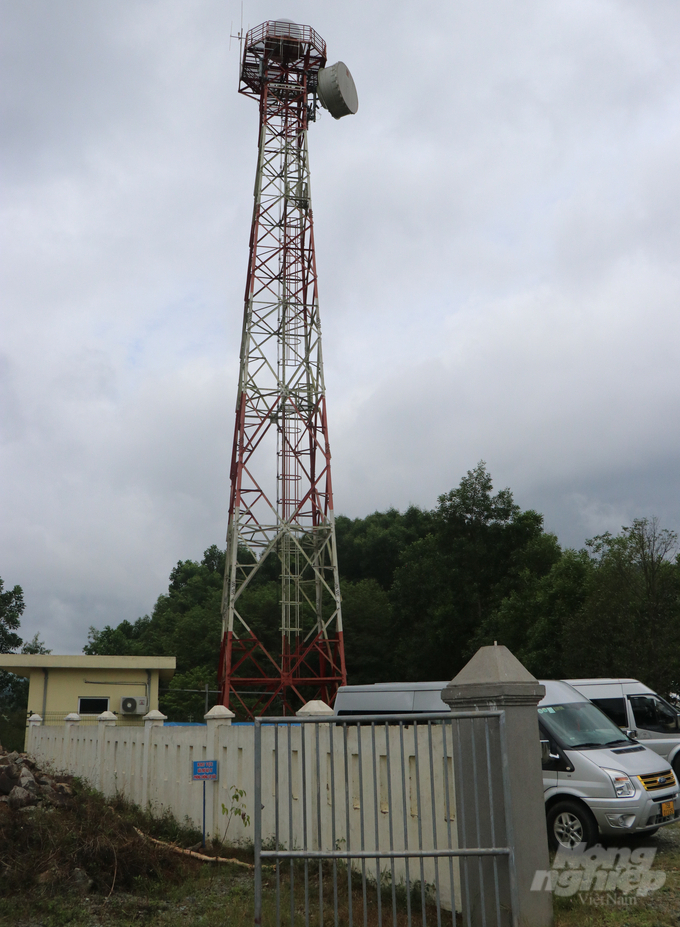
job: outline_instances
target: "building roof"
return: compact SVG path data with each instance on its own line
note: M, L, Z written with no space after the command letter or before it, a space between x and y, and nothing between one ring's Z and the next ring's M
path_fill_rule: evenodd
M97 669L118 670L159 670L159 679L170 680L174 674L176 666L176 658L164 656L141 656L113 655L107 656L36 654L0 654L0 669L28 677L33 669L70 669L93 670Z

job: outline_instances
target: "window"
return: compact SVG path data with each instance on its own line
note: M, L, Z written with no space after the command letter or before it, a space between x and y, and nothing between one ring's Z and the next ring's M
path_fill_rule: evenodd
M109 708L109 698L84 697L80 697L78 710L79 714L94 714L98 715L108 710Z
M621 730L594 705L589 702L577 703L568 703L538 708L539 720L553 739L564 749L577 748L593 748L629 742L627 738L621 736Z
M673 708L657 696L629 696L633 712L636 726L643 730L674 734L678 732L678 715Z
M622 698L593 698L592 702L599 708L616 724L623 729L628 729L628 723L624 699Z

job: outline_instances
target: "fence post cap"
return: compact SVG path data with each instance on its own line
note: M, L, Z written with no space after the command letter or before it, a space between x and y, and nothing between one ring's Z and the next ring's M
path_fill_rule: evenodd
M80 720L80 715L75 712L71 712L65 716L64 721L71 723L78 723Z
M42 724L43 720L41 716L36 713L32 713L28 719L28 723L34 725L38 725Z
M159 724L157 723L163 724L167 718L163 713L156 709L151 709L143 718L144 724L154 723Z
M321 700L310 700L296 712L296 716L310 716L333 715L334 711L331 707Z
M497 706L505 704L526 705L536 705L545 693L545 688L538 681L504 645L495 645L481 647L461 670L442 691L441 698L455 710L463 710L473 703L479 706L492 702Z
M116 723L117 719L116 715L110 710L106 710L98 716L98 722L111 723L111 722Z
M490 646L484 646L479 649L451 682L454 685L486 683L494 683L538 682L535 678L512 653L508 648L503 645L494 644Z
M231 721L231 719L235 718L235 713L225 706L221 705L214 705L204 716L205 721Z

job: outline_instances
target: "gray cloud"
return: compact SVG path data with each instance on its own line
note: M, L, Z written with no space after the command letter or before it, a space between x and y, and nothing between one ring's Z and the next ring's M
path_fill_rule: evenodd
M501 3L496 0L451 5L391 3L324 5L297 0L284 15L312 25L327 39L330 59L347 61L361 94L358 115L337 123L325 113L309 132L336 506L351 516L410 502L430 506L482 457L499 487L510 485L521 505L539 509L564 543L573 544L642 515L658 515L665 526L678 528L678 335L680 8L669 0L643 6L624 0ZM56 651L80 651L89 624L113 623L149 612L174 563L223 540L227 516L228 470L257 134L257 107L236 93L237 43L228 39L241 14L237 0L131 0L126 4L5 0L0 3L2 210L2 353L0 364L2 499L0 576L26 589L25 637L38 631ZM281 14L270 3L245 2L246 27Z

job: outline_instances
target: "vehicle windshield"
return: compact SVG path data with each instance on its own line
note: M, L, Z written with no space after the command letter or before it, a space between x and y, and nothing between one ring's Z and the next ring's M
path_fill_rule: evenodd
M616 725L598 708L590 702L574 703L538 707L539 719L549 732L563 748L591 748L629 743L630 739L623 735L621 729Z

